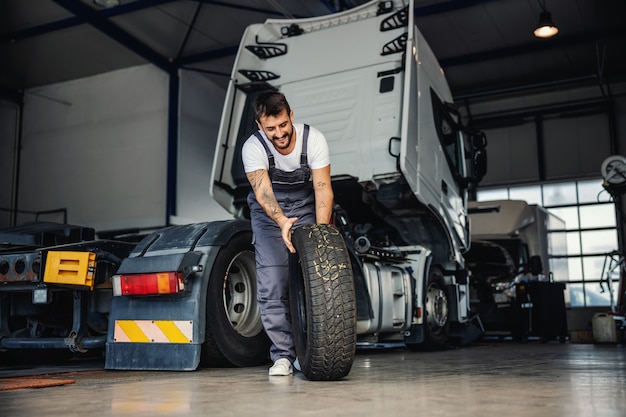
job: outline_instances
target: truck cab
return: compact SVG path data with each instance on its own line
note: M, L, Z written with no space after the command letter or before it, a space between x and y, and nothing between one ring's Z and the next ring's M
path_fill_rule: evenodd
M295 121L312 125L326 135L330 150L332 183L335 195L336 223L342 226L346 240L354 250L357 265L374 265L378 275L388 266L399 267L404 275L408 269L415 271L420 309L430 268L441 270L441 287L452 302L439 314L446 315L439 323L451 321L463 323L468 320L467 280L462 253L469 248L469 227L467 215L467 189L484 175L486 141L480 133L471 132L462 123L443 73L433 53L414 23L413 1L374 1L341 13L308 19L272 20L250 26L244 34L233 68L224 106L214 163L212 196L237 218L249 218L246 196L250 190L241 159L241 148L246 139L257 130L252 105L259 92L278 89L285 94L294 112ZM384 305L386 296L374 297L368 286L365 307ZM404 285L409 287L406 305L413 305L412 278L409 273ZM412 311L405 314L407 329L413 322L424 324L424 317L415 318ZM425 256L423 263L410 258L417 253ZM377 326L363 326L366 333ZM371 314L361 311L360 318Z
M256 129L252 104L260 91L281 90L290 102L296 121L311 124L326 135L331 153L331 171L337 201L351 216L369 218L368 210L377 212L379 220L389 224L399 244L418 244L433 240L433 234L439 233L437 253L440 258L462 263L461 253L469 247L469 232L466 209L467 182L470 176L466 158L466 132L451 104L452 96L435 57L413 22L412 2L404 1L375 2L341 13L311 19L273 20L250 26L244 34L233 70L225 102L215 159L212 192L215 199L237 217L247 217L245 197L250 189L241 163L241 145ZM434 218L440 230L424 234L412 232L417 227L434 228L429 225ZM429 219L425 222L421 219L426 211ZM352 199L355 193L364 197Z

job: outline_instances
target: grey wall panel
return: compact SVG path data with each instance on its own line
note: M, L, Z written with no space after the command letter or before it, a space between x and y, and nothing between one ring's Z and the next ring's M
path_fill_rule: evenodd
M501 184L521 182L529 182L538 180L539 175L537 143L534 123L530 122L515 126L485 130L488 140L488 172L481 184Z
M614 113L616 116L615 128L617 140L616 147L616 153L621 155L626 156L626 92L623 92L614 102ZM624 88L626 89L626 85Z
M35 211L62 208L68 209L68 222L93 227L97 230L107 230L131 227L151 227L165 225L165 206L167 157L167 135L168 75L151 65L146 65L35 89L28 92L25 97L22 154L20 172L18 209Z
M13 204L15 188L15 159L17 127L19 111L18 106L7 102L0 102L0 227L11 225L12 214L9 210L13 208Z
M488 140L488 172L481 184L482 188L504 185L572 180L600 177L600 168L606 158L614 154L626 155L626 83L611 85L612 96L602 96L599 87L592 87L530 94L523 96L479 101L471 107L472 117L485 132Z
M227 78L224 77L223 84L219 84L200 73L191 71L181 71L180 110L178 162L177 201L176 215L170 219L173 224L180 224L233 218L230 214L215 202L210 194L210 186L212 167L219 127L220 118L222 114Z
M543 122L545 161L545 171L547 179L558 179L563 178L567 179L594 176L599 176L602 162L611 155L610 146L610 139L607 115L603 114L583 116L567 118L548 119Z

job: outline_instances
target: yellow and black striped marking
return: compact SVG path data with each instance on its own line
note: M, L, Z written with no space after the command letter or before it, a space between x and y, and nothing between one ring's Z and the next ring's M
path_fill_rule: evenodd
M176 321L168 320L116 320L114 331L114 342L119 343L169 343L188 344L193 343L193 321L185 320Z

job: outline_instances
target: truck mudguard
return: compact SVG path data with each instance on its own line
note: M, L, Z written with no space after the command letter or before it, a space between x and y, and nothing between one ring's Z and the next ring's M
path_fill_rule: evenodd
M211 222L169 227L153 233L142 240L128 258L124 260L118 271L118 275L129 273L144 273L174 271L182 272L185 291L179 294L141 297L115 296L112 302L107 339L105 369L195 370L200 362L202 345L205 341L207 289L213 264L220 249L238 234L251 231L249 222L242 220L229 221Z

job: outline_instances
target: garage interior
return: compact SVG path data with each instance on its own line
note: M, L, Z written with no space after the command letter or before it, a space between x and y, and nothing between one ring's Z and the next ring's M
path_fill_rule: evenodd
M495 201L522 200L551 219L543 232L549 244L543 267L552 292L536 322L526 318L520 334L496 321L483 338L466 347L434 352L409 352L401 346L361 346L350 375L340 382L309 382L301 375L268 381L267 367L202 369L192 373L103 371L101 362L89 363L86 371L66 364L49 367L1 364L0 381L17 378L73 381L35 391L30 387L0 391L0 402L13 416L30 415L45 409L54 414L254 415L287 410L292 415L343 415L426 412L432 415L498 415L551 416L574 415L623 416L626 411L626 361L623 318L626 302L623 263L626 239L621 182L606 183L607 160L621 165L626 150L626 2L619 0L415 0L414 20L438 59L463 119L487 135L488 172L470 197L475 207ZM0 229L36 220L91 226L102 236L121 230L151 231L168 225L228 219L233 217L212 199L209 189L215 144L227 86L242 34L248 25L271 19L305 18L337 13L367 3L361 0L256 0L4 0L0 8ZM559 32L551 38L537 38L533 32L547 12ZM515 308L520 312L531 287L518 289ZM597 330L608 323L610 340L602 339ZM97 396L84 396L84 392L97 387ZM520 326L521 315L516 315L512 327ZM489 232L476 240L487 241Z

